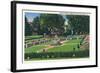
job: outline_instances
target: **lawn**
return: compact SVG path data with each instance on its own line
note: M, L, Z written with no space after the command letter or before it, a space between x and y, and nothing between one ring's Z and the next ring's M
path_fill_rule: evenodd
M50 52L68 52L73 51L73 49L74 47L76 51L80 50L77 48L77 46L79 43L81 39L77 39L79 40L76 39L74 40L69 40L69 41L64 43L63 45L52 48L47 51Z
M45 45L35 45L37 46L33 46L29 48L25 48L25 53L36 53L37 51L42 49L46 47Z
M67 41L62 45L57 46L53 48L48 49L47 53L48 52L66 52L73 51L73 49L74 47L77 52L78 50L77 45L78 45L81 39L73 39L75 40L71 40ZM37 45L27 48L25 48L25 53L35 53L40 50L47 47L48 46L46 46L42 44L43 45Z
M72 40L66 40L62 45L54 46L53 48L49 48L46 52L41 51L42 49L43 51L43 49L48 47L49 46L44 44L40 45L36 45L28 48L25 48L25 54L24 58L25 56L25 61L28 61L31 60L29 61L33 60L31 61L36 60L43 60L56 59L60 59L67 58L65 59L71 58L69 59L74 58L80 58L89 57L89 50L82 50L76 46L80 43L81 39L74 39ZM73 56L73 52L75 55L76 56ZM76 49L73 49L74 48Z
M35 35L33 36L26 36L25 39L27 40L31 39L35 39L42 38L44 36L42 35Z

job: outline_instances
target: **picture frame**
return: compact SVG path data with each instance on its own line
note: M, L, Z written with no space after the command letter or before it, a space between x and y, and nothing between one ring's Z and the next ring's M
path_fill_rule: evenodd
M98 43L97 42L98 36L97 38L98 12L98 8L97 6L87 5L82 5L66 4L50 3L36 2L16 1L12 1L11 4L11 71L14 72L34 71L46 70L65 69L81 68L92 67L97 67L98 65L98 60L97 51L98 53L97 45ZM67 42L67 46L66 45L65 49L68 47L71 47L71 51L70 49L67 53L67 50L64 50L64 48L63 44L64 46L66 42ZM40 26L36 26L38 25L37 21L35 21L37 17L40 17L36 20L38 20ZM41 46L41 44L43 48L36 48L36 46ZM69 44L73 46L68 46L69 43L67 41L69 41L71 44ZM73 25L76 21L77 22L75 26ZM74 48L73 44L77 44ZM47 46L45 50L43 46ZM42 27L42 26L46 26L46 28L43 28ZM59 49L62 48L63 50L56 50ZM40 35L40 33L42 35L42 39ZM81 44L81 40L83 39L83 41ZM79 40L78 44L75 40L77 41ZM28 27L31 26L29 29L26 27ZM42 29L40 30L37 28L41 28ZM32 29L30 32L29 30L32 28ZM79 27L78 24L81 24ZM27 32L26 28L27 30L28 29L28 33ZM63 27L63 28L60 27L64 26ZM44 30L45 29L45 31L41 31ZM32 36L36 35L35 36L35 37ZM74 41L74 42L70 42L72 41ZM53 49L53 50L51 49L52 47ZM69 29L69 34L68 32ZM31 34L29 34L30 33L31 31ZM38 35L38 39L37 37Z

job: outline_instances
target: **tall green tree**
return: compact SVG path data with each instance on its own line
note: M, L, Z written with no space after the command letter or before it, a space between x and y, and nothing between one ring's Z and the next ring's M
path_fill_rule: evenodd
M38 16L34 18L32 22L32 28L33 32L35 32L39 34L40 30L40 18Z
M79 34L88 34L89 32L89 27L90 21L89 16L83 15L67 15L66 17L68 18L68 22L70 26L70 29L74 31L73 32L75 35L76 33Z
M65 21L63 17L61 15L55 14L42 14L41 13L40 18L41 29L44 29L50 32L50 33L54 33L53 32L58 34L59 33L60 34L62 34L64 30L64 21ZM58 32L58 33L57 33L57 32Z
M25 36L29 36L32 35L32 29L29 23L28 22L26 15L25 17Z

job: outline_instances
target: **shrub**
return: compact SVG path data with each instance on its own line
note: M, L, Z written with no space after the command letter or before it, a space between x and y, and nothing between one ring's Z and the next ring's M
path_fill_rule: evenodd
M89 50L85 50L83 51L68 52L51 52L47 53L49 52L39 53L25 53L25 58L26 60L28 56L30 59L38 58L43 59L56 58L70 58L77 57L75 58L80 57L80 58L83 57L89 57ZM75 56L73 56L74 53Z

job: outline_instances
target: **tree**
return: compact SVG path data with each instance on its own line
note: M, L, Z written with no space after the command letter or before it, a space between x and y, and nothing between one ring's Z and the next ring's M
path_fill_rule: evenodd
M51 35L51 33L62 34L64 31L64 21L65 21L63 17L61 15L55 14L42 14L41 13L40 18L41 29L44 29L48 31L48 33L49 31Z
M29 25L26 15L25 17L25 36L29 36L32 35L32 30L30 24Z
M40 18L38 16L34 18L32 24L32 28L33 32L35 32L39 34L40 28Z
M88 34L89 32L89 25L90 21L89 20L89 16L81 15L67 15L66 17L68 18L68 22L71 28L70 30L73 30L74 34L77 34L75 33L80 34Z

